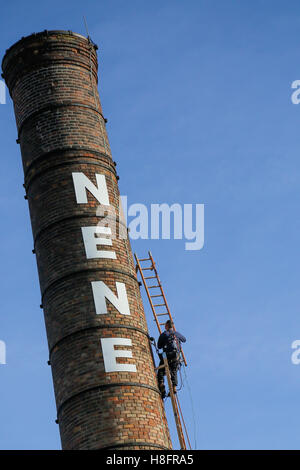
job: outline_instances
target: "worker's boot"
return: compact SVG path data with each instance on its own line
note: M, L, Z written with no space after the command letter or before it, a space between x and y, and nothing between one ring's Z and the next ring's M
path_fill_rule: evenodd
M157 384L159 385L159 389L161 394L162 399L166 398L166 394L165 385L162 383Z

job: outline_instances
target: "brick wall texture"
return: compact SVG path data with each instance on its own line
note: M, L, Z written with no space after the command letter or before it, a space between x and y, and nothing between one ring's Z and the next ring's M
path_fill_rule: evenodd
M97 88L98 78L97 47L85 37L68 31L46 31L23 38L7 50L2 63L3 75L13 100L24 171L25 189L28 200L37 262L57 408L57 415L63 449L168 449L172 448L163 404L158 390L144 312L129 240L117 238L112 240L112 246L101 246L101 250L114 250L117 259L87 258L81 228L87 226L96 226L101 218L96 212L99 203L90 191L86 190L87 203L77 203L72 173L82 173L97 187L96 174L105 175L110 205L119 211L119 193L115 163L112 158ZM105 372L100 338L126 338L132 340L132 358L118 358L116 362L136 365L136 372L123 371ZM103 281L117 297L116 282L125 283L131 315L121 314L111 302L106 301L107 314L96 314L92 288L92 281Z

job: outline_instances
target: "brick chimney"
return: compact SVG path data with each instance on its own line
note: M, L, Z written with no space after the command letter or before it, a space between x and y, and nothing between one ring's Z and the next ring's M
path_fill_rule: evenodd
M118 180L115 163L112 158L97 88L97 46L85 37L70 31L45 31L23 38L7 50L2 63L3 75L13 100L24 171L26 199L28 199L41 291L42 307L44 312L57 408L57 416L63 449L145 449L162 450L172 448L163 404L157 385L147 327L126 226L120 216ZM114 236L114 212L117 217L117 232Z

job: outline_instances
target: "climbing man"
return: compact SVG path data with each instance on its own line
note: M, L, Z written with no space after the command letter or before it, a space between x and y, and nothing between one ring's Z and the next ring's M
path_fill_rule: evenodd
M180 348L181 350L180 342L186 342L186 338L181 334L177 331L174 330L171 320L168 320L165 324L165 330L159 337L157 345L158 349L162 349L166 354L171 376L172 383L173 387L173 392L176 393L176 387L178 383L177 375L177 371L179 366L180 356ZM166 397L166 392L164 382L165 368L159 368L157 373L158 385L163 399ZM159 354L160 360L159 366L162 366L164 363L162 354Z

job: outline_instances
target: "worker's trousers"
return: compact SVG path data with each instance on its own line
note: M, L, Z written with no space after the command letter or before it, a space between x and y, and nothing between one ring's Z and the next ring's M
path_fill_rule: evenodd
M178 384L177 372L179 364L179 358L177 353L173 353L175 354L169 355L167 353L167 358L170 371L171 379L173 386L177 386ZM158 369L157 377L160 388L164 385L164 382L165 368L160 368L162 369ZM160 355L160 361L159 366L163 365L164 361L162 355Z

